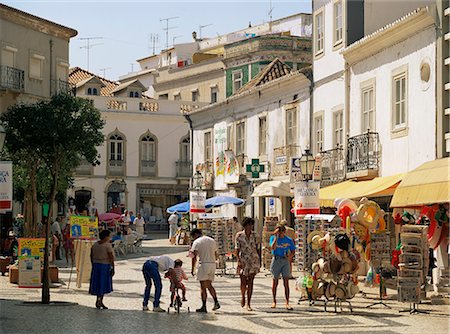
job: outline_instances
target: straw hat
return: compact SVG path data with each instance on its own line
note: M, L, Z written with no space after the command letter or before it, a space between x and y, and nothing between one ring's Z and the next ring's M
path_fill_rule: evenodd
M308 234L307 239L308 244L312 244L313 247L317 247L318 248L320 247L320 243L319 242L320 238L324 237L325 233L323 231L319 231L315 230L317 231L313 231ZM314 242L313 240L314 237Z
M343 300L345 300L347 296L347 290L344 284L338 284L335 289L335 294L336 298Z
M342 263L337 257L332 255L330 258L329 263L330 261L329 267L330 265L330 272L334 274L338 274L340 271L342 267Z
M315 273L319 272L320 268L318 263L316 262L315 261L312 265L312 269L313 273Z
M347 297L348 299L352 299L359 291L359 287L356 285L351 281L347 283Z
M326 283L322 281L320 283L319 281L316 291L316 298L318 298L322 297L325 293L326 287Z
M317 261L318 264L320 269L324 270L325 263L325 259L323 258L319 258Z
M327 286L325 292L325 296L327 300L332 300L334 299L336 286L333 282L329 282Z
M326 273L331 273L330 263L329 261L325 261L324 264L323 272L324 271Z
M348 258L343 258L342 264L343 262L343 267L344 273L350 273L352 271L353 265L351 259L347 257Z

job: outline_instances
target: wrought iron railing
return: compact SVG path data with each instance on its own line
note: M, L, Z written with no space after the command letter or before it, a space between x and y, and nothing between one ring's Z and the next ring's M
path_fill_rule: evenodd
M18 91L24 91L24 71L19 69L3 65L0 65L0 88L13 90Z
M193 173L192 172L192 161L176 161L176 177L188 177L186 178L192 177Z
M78 175L91 175L92 173L93 167L94 166L87 161L88 160L83 159L80 164L75 170L75 174Z
M347 173L356 172L366 170L379 170L381 145L379 139L379 134L375 132L368 132L360 135L348 138L347 143L347 160L346 165Z
M141 176L156 176L157 172L157 166L156 161L150 160L141 160Z
M321 152L321 186L323 187L338 183L345 179L345 165L344 152L343 148L337 147L337 148Z
M124 167L125 165L123 160L109 160L108 171L109 175L112 176L124 176Z

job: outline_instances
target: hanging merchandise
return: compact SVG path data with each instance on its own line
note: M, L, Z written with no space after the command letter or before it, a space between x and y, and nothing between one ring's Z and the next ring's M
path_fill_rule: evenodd
M270 245L270 238L273 234L275 230L278 223L278 218L276 217L265 217L264 222L262 237L263 248L262 251L262 257L263 265L265 269L270 269L271 262L272 260L272 255Z

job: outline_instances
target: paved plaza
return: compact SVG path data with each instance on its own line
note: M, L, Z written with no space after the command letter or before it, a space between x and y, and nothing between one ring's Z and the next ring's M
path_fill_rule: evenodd
M366 306L375 301L377 290L365 287L366 297L360 294L352 301L353 313L346 307L334 314L334 307L328 307L328 313L320 306L309 307L306 301L297 306L298 292L294 290L294 281L291 281L291 303L294 307L294 311L284 311L283 290L279 285L279 306L276 310L271 309L271 279L264 270L257 276L252 304L254 311L248 312L240 307L239 279L231 276L217 277L215 284L222 308L216 312L211 311L207 314L196 314L194 310L200 306L199 285L193 278L186 282L188 301L179 315L173 312L161 314L142 311L142 300L144 285L141 269L148 256L165 254L185 260L185 272L190 273L190 259L186 258L187 246L169 246L166 240L153 235L154 240L144 241L144 254L134 254L118 258L116 264L116 274L113 280L114 292L106 296L104 301L110 310L98 310L94 307L95 297L88 294L88 284L84 284L80 289L76 287L75 269L72 274L69 287L70 268L60 268L61 285L51 289L51 300L57 302L69 302L45 306L23 302L40 300L40 289L19 289L16 285L10 284L8 276L0 277L0 333L182 333L352 333L448 333L449 323L449 306L434 306L426 303L419 308L431 313L412 315L398 311L409 307L394 300L385 301L393 309L377 308L367 309ZM169 296L168 281L164 279L163 284L162 307L167 309ZM208 298L208 310L212 309L212 300ZM388 289L391 299L396 292ZM192 312L187 313L187 305Z

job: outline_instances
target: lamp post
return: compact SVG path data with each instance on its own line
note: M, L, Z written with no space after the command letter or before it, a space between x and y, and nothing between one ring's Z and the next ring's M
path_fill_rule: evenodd
M203 177L200 171L196 171L192 178L192 188L190 191L190 213L191 221L194 220L194 215L201 213L205 213L205 209L206 191L202 191Z
M305 181L309 181L313 179L313 173L315 168L316 160L311 153L309 149L305 149L305 151L302 155L300 159L300 168L302 176L302 180Z

